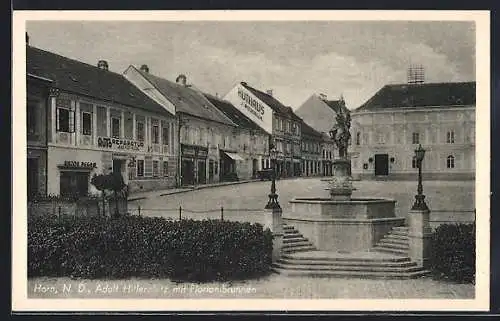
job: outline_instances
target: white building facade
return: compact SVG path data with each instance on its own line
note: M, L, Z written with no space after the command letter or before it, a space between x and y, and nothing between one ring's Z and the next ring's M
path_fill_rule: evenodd
M475 83L447 83L440 84L391 85L385 87L370 100L352 113L352 134L350 150L352 157L352 172L355 177L365 178L384 177L399 179L415 179L417 168L414 151L420 144L426 151L423 166L424 179L456 179L461 180L474 179L475 175Z

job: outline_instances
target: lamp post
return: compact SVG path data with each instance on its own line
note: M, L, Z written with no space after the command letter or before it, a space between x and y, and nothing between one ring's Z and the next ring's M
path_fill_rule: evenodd
M412 210L423 210L427 211L428 207L424 199L425 199L425 195L423 195L422 176L422 162L424 158L426 150L419 144L419 146L415 151L415 155L417 163L418 171L418 180L417 195L415 195L415 202L412 207Z
M278 196L276 193L276 161L277 155L276 157L277 151L273 144L270 149L270 154L272 169L272 178L271 191L269 195L268 194L269 198L267 205L266 203L265 209L276 209L281 208L278 202Z

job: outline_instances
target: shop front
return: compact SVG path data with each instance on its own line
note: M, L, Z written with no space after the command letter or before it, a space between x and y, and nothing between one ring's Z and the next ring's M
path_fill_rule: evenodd
M234 151L220 150L220 181L234 181L240 179L238 172L238 163L244 161L244 158Z
M191 145L181 144L181 165L182 185L186 185L205 184L207 183L207 169L206 171L207 163L208 150L206 147Z

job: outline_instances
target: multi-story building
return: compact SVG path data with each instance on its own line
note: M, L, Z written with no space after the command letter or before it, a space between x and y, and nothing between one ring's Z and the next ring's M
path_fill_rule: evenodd
M302 144L302 176L319 176L323 175L322 166L322 151L323 137L322 133L318 132L304 122L301 122Z
M321 174L325 176L331 176L333 172L333 160L335 157L335 153L336 147L330 137L329 133L336 123L336 118L337 112L341 109L348 110L342 97L337 100L328 100L326 94L313 94L295 111L304 121L307 124L322 134L323 138L321 149L322 149L320 163L321 161ZM352 157L351 152L348 156Z
M293 112L292 108L283 104L273 97L271 90L265 93L250 86L245 82L241 82L229 91L224 98L226 100L230 102L245 115L271 136L271 139L276 148L278 153L276 167L278 175L282 177L287 177L300 176L302 172L301 165L301 125L302 119ZM270 164L267 159L264 164Z
M94 66L36 48L27 46L27 74L52 80L48 102L47 133L47 193L57 195L82 195L99 193L90 182L92 175L112 171L121 173L130 191L166 188L175 185L175 156L173 148L174 138L173 115L132 85L120 74L110 71L106 61L101 60Z
M27 133L27 193L29 199L37 195L45 195L47 190L47 105L49 93L49 89L53 82L52 80L29 73L28 72L27 77L26 127Z
M423 169L425 179L473 179L475 175L475 82L462 82L458 83L430 83L386 85L361 106L352 112L352 137L351 150L358 156L352 159L352 174L364 178L379 176L398 178L414 178L417 166L414 151L420 143L426 150Z
M269 154L269 135L247 117L234 106L231 103L213 95L205 94L208 100L234 122L238 126L237 145L238 143L237 149L244 160L237 169L238 178L243 179L257 178L257 171L261 168L268 168L270 164L266 164L265 162Z
M244 162L244 158L238 154L238 126L222 112L218 109L195 87L187 83L187 78L184 74L178 76L175 83L152 74L148 66L144 65L139 69L130 65L124 73L125 77L140 90L169 110L175 113L177 121L176 127L178 134L178 139L176 151L179 158L178 167L181 174L178 180L178 185L188 185L203 184L235 179L240 163Z
M332 176L333 174L333 161L335 157L335 145L333 141L329 136L329 134L323 133L322 134L323 139L321 147L322 151L321 160L322 175L325 176Z

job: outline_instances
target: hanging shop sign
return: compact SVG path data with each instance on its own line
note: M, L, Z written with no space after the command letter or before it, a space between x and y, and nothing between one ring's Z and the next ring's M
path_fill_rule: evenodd
M144 142L137 141L125 139L112 138L106 137L98 137L98 147L105 148L110 148L128 150L139 150L144 147Z

